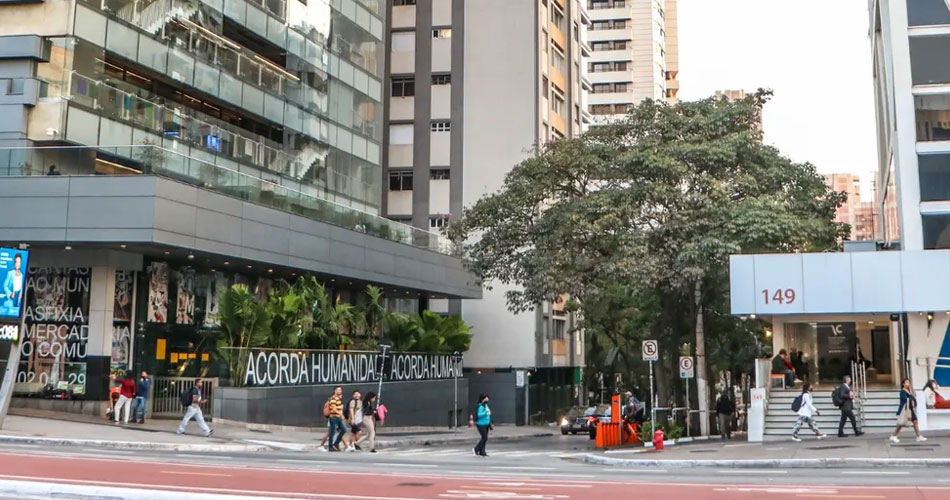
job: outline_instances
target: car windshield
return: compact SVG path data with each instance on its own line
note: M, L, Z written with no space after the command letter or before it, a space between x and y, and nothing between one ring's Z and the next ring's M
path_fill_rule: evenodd
M585 416L589 416L594 415L596 411L596 407L589 407L585 412L584 414Z

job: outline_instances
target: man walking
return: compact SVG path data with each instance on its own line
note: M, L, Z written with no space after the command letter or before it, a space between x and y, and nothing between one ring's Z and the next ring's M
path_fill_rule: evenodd
M147 397L150 391L151 385L151 380L147 372L143 370L141 373L141 377L138 383L134 402L132 408L132 421L137 422L141 424L145 423ZM141 418L139 418L139 409L141 409Z
M131 404L136 392L136 386L133 373L131 370L127 372L125 377L116 381L120 386L120 393L118 401L115 406L114 413L114 423L118 423L124 407L125 412L124 423L128 425L131 414Z
M721 436L721 439L731 439L732 431L732 417L735 412L735 406L730 396L728 389L724 388L717 399L716 405L716 409Z
M200 405L208 401L202 398L203 381L197 378L193 387L189 390L182 393L182 403L186 408L186 413L177 430L177 434L182 435L185 431L186 426L193 417L202 431L205 437L213 435L213 430L209 428L204 419Z
M855 416L853 412L853 406L854 394L850 387L851 380L851 376L844 376L842 385L837 388L837 393L838 403L840 403L841 417L839 422L838 437L847 437L844 433L844 425L849 418L853 429L855 437L865 434L858 429Z
M352 395L352 399L348 402L346 415L350 428L351 435L350 442L347 448L348 451L360 450L359 442L361 439L363 415L363 404L360 391L354 390Z
M328 446L329 451L341 451L339 447L344 435L347 431L343 421L342 386L336 386L328 402L329 435Z

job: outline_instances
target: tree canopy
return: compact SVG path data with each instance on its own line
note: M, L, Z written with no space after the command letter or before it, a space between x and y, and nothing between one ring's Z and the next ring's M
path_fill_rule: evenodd
M694 292L702 289L702 301L718 319L710 323L724 329L723 323L736 326L721 295L728 290L728 261L731 253L821 251L836 248L850 228L832 221L846 195L829 191L813 165L794 162L762 141L760 116L770 93L762 90L741 100L714 98L671 105L655 100L643 101L615 124L596 127L579 137L555 141L541 146L508 173L500 190L479 199L447 231L456 242L466 242L466 265L490 287L494 282L513 286L506 297L510 310L523 311L566 294L575 308L583 308L584 327L614 338L615 345L634 331L676 336L694 326Z

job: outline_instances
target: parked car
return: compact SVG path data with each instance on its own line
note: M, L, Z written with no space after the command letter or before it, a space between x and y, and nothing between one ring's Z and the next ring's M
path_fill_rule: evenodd
M560 420L560 427L562 435L572 434L576 435L580 432L588 432L588 412L593 411L593 408L583 407L573 407L566 411Z
M596 433L597 425L602 422L610 422L611 418L611 405L604 404L602 405L598 405L589 409L586 415L588 423L588 430L589 438L593 441L596 437Z

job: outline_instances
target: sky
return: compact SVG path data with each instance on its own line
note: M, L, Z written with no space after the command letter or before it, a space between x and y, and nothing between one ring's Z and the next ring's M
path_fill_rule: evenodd
M775 94L764 110L765 141L774 145L794 161L814 163L820 173L849 172L861 175L863 184L868 184L876 168L876 147L871 52L868 36L868 0L678 0L679 74L681 100L699 99L714 94L715 90L736 89L753 91L760 87L772 89Z

